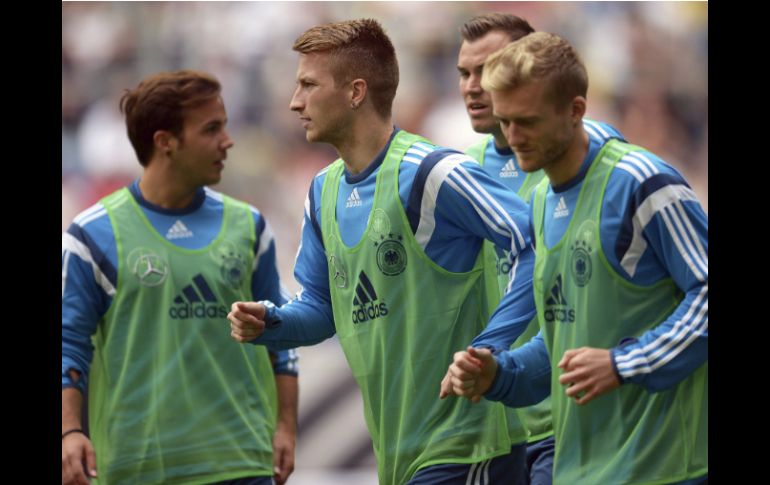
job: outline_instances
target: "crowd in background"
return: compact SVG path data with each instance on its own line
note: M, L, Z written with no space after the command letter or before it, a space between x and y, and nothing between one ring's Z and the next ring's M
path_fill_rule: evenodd
M470 17L486 11L510 12L527 19L536 29L564 35L583 54L590 76L588 117L614 124L629 140L656 153L684 173L707 211L708 207L708 57L707 4L695 2L107 2L63 2L62 7L62 231L74 216L116 188L128 183L140 173L117 103L124 90L153 71L189 68L211 71L221 80L234 148L229 152L222 183L214 188L252 203L264 213L276 234L281 275L290 291L297 288L292 276L293 260L299 240L303 204L312 176L337 156L329 146L307 144L301 124L288 107L294 86L297 55L290 49L296 37L309 26L349 18L370 17L379 19L396 45L401 79L394 107L396 125L450 147L463 149L480 136L472 131L458 90L457 57L460 41L458 27Z

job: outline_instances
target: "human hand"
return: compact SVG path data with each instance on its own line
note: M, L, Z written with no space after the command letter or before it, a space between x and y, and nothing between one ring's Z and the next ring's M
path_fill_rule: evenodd
M275 485L282 485L287 482L289 475L294 471L295 449L295 433L285 430L279 425L273 438L273 453L274 475L274 481Z
M586 347L575 349L567 350L558 364L563 371L558 381L563 385L567 385L566 392L567 396L575 398L577 404L581 405L587 403L594 398L606 393L620 386L620 383L614 370L609 350Z
M234 340L242 343L250 341L258 337L264 332L265 324L264 319L266 311L265 307L262 303L256 302L234 302L227 316L231 326L231 335Z
M469 346L466 351L455 352L453 362L449 367L447 373L441 383L440 399L453 395L464 397L475 403L479 402L483 395L491 386L496 374L498 364L488 349L481 348L477 349Z
M88 437L81 433L70 433L62 439L62 483L65 485L88 485L90 481L89 477L97 477L95 454L92 444Z

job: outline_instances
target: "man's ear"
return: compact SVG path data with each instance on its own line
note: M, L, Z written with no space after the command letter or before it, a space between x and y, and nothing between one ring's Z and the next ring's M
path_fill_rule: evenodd
M359 78L351 81L350 97L351 109L357 109L365 100L368 88L366 81Z
M178 143L178 139L170 131L164 130L159 130L154 133L153 138L154 146L156 154L163 154L167 156L171 155L172 151L176 150Z
M586 112L587 108L587 102L585 97L581 96L576 96L571 103L571 115L573 123L574 124L580 123Z

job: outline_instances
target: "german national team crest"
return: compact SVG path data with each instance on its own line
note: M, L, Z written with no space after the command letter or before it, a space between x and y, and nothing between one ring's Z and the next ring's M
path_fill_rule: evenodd
M595 223L591 220L586 220L581 225L570 247L572 252L570 261L571 273L572 278L576 285L580 287L587 285L590 280L592 273L592 255L596 248L595 233Z
M395 234L390 231L391 226L389 218L386 212L381 209L376 209L372 214L372 222L369 236L377 248L376 258L378 266L381 272L388 276L394 276L400 274L405 268L407 264L407 254L402 242L404 236Z
M238 288L246 275L248 270L246 266L246 256L238 248L235 244L228 240L224 240L208 254L220 265L220 273L224 282L233 288Z

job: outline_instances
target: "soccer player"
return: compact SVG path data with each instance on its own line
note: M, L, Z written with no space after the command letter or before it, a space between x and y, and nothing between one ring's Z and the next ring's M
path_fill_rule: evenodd
M552 34L533 33L496 52L485 61L482 85L491 95L495 114L524 171L545 170L547 177L536 189L532 200L531 229L537 252L533 287L542 333L518 349L494 356L485 348L458 352L450 368L452 392L473 399L501 400L510 405L523 405L551 392L555 438L554 482L577 484L616 483L706 483L708 471L708 218L681 174L646 149L615 140L599 143L587 134L581 121L586 110L587 72L576 51L564 40ZM551 368L550 386L541 384Z
M529 201L533 189L546 174L541 170L527 173L522 170L513 151L509 146L498 121L494 116L490 94L481 87L481 80L484 63L488 56L508 44L534 31L527 21L515 15L500 13L486 13L472 18L463 24L460 30L463 39L458 56L459 86L474 132L488 134L465 151L473 156L490 176L517 193L523 200ZM509 407L508 413L518 413L528 430L527 464L530 483L537 485L549 485L552 481L552 469L554 449L553 429L551 422L550 399L546 399L530 408L513 409ZM497 247L489 241L484 241L485 288L489 307L495 308L506 290L512 266L508 252ZM474 340L473 346L490 348L497 351L507 349L511 341L506 336L510 326L504 325L498 328L489 328ZM598 141L611 137L622 137L612 126L584 119L584 127L587 133ZM539 326L535 317L525 331L513 345L514 349L538 334Z
M144 171L141 177L77 216L62 239L62 482L87 484L91 476L110 484L206 483L257 484L285 483L294 466L297 402L297 358L294 350L268 352L267 348L235 345L221 325L231 302L247 297L283 300L276 266L275 244L268 223L255 208L205 187L220 181L226 155L233 143L225 129L227 119L218 81L206 72L178 71L151 75L123 96L119 105L125 114L129 137ZM84 434L80 418L87 389L90 438Z
M530 278L534 256L526 231L528 207L519 197L488 177L470 156L444 148L393 126L391 110L398 82L398 66L393 45L376 20L360 19L317 26L301 34L293 48L300 53L297 86L289 107L299 114L309 142L332 144L341 157L314 177L308 196L294 276L303 288L296 299L279 308L268 303L236 302L229 316L233 336L237 341L287 346L312 345L336 334L363 395L365 416L378 462L379 482L384 485L413 484L524 483L526 430L518 423L519 442L512 447L504 407L490 401L477 406L463 400L438 400L435 390L457 348L465 348L484 327L489 317L482 292L481 241L488 239L511 252L514 263L521 267L493 319L507 319L523 330L535 314Z

